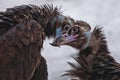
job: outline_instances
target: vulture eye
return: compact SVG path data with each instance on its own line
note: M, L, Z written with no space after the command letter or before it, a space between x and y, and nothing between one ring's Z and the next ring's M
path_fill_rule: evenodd
M78 33L79 32L79 28L78 27L74 27L72 30L73 33Z
M80 31L79 32L79 27L74 27L72 28L68 31L69 36L70 35L75 35L79 33Z
M65 25L64 28L65 32L66 31L69 29L70 25Z

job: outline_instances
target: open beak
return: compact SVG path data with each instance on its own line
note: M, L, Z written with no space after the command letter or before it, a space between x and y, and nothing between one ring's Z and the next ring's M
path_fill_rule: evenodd
M53 43L49 43L53 46L57 46L60 47L61 45L65 45L73 41L75 41L78 35L71 35L63 34L63 35L54 39Z

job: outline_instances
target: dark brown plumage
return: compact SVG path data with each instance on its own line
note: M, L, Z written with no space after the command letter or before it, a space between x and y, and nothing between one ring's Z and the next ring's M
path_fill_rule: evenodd
M47 72L47 68L46 61L43 56L42 58L41 51L41 50L43 46L43 41L47 35L48 38L49 37L55 37L56 35L56 31L57 27L63 26L67 23L69 23L67 19L72 20L71 18L66 17L62 15L57 7L54 8L52 5L44 5L40 7L33 5L21 5L23 6L18 6L13 8L9 8L4 12L0 12L0 80L47 80L48 73ZM63 18L61 19L60 17L62 16Z
M61 45L67 45L71 46L79 51L80 52L76 55L78 56L73 58L78 62L76 64L68 62L72 68L72 69L67 71L65 75L67 75L71 76L75 78L79 78L74 80L120 80L120 64L116 62L112 56L110 54L109 50L108 50L105 36L102 31L102 28L96 27L95 28L92 33L88 32L90 31L90 27L88 24L87 26L83 25L85 22L80 22L82 21L78 22L77 21L77 25L74 25L68 29L69 30L64 33L69 35L66 37L62 37L58 38L64 40L58 44L61 44L62 42L67 42L65 43ZM77 35L72 41L68 42L66 41L67 37L71 36L75 36ZM59 40L56 40L57 44ZM88 34L85 33L90 33ZM92 35L88 35L90 34L91 34ZM89 41L89 45L88 43Z

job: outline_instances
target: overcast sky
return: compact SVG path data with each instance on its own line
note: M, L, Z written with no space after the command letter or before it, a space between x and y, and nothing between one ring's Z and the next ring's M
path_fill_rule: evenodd
M120 0L0 0L0 10L5 10L5 8L12 7L17 5L26 4L35 4L39 6L39 5L46 4L46 3L51 4L51 3L58 6L63 8L61 10L65 12L62 14L73 17L74 19L81 20L88 22L92 27L92 29L97 25L101 25L103 28L105 34L107 38L109 49L112 54L111 54L119 63L120 61L120 36L119 38L120 30ZM67 64L66 62L69 61L73 61L71 57L71 55L75 54L76 50L73 49L73 48L66 46L60 48L56 48L49 45L49 44L52 40L52 39L50 40L46 40L44 45L44 49L42 52L42 53L45 57L47 59L49 75L49 80L70 80L67 78L61 78L59 77L64 71L69 69L70 68Z

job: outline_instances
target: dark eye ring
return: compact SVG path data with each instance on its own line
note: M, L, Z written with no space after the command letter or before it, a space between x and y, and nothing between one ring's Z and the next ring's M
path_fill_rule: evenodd
M78 27L75 27L71 30L76 33L80 31L79 30Z
M71 25L65 25L64 28L64 30L68 30L70 26Z

